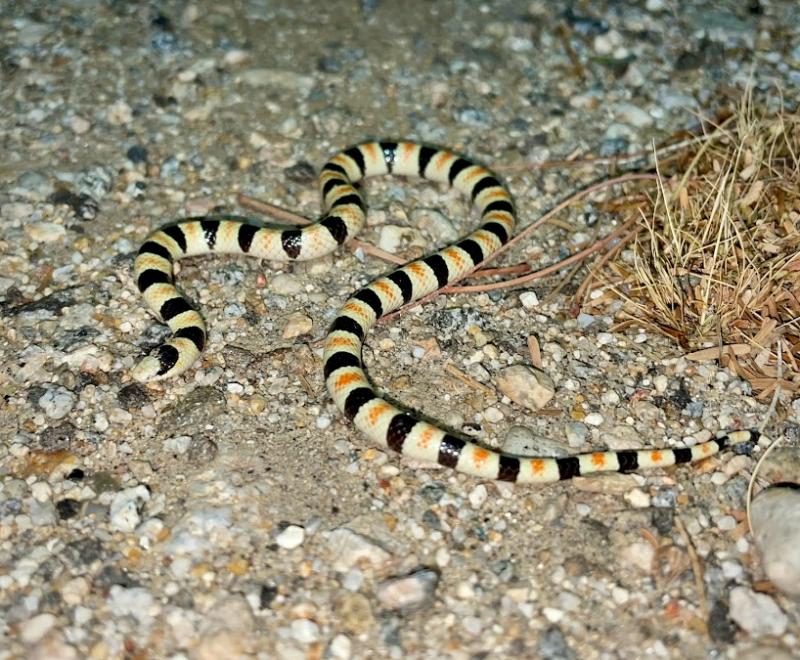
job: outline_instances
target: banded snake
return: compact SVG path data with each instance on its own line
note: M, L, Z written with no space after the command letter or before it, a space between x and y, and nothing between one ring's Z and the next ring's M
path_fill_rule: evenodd
M467 195L477 207L482 221L477 229L454 243L381 276L354 293L341 308L326 337L323 356L325 384L338 408L373 442L413 458L436 463L477 477L515 482L550 482L598 472L613 471L623 472L702 460L732 445L742 451L760 438L758 432L745 430L719 434L713 439L686 448L613 451L601 451L560 458L513 456L483 447L393 405L374 390L365 373L361 355L365 336L380 317L433 292L478 265L509 240L517 218L510 193L491 171L449 151L411 142L372 141L351 147L329 158L319 175L325 213L315 223L301 228L269 228L245 218L223 215L184 219L157 229L144 241L134 263L134 277L147 305L172 329L172 337L135 366L132 376L139 381L167 378L182 373L194 363L205 346L207 335L203 318L175 288L173 273L174 260L210 253L233 253L274 260L309 260L329 253L361 230L366 218L366 206L355 185L364 178L388 174L419 177L448 184Z

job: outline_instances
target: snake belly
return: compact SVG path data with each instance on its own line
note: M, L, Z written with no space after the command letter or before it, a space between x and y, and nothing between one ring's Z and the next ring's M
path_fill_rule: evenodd
M337 407L371 441L412 458L436 463L477 477L515 482L549 482L605 471L624 472L696 461L713 455L730 445L748 446L759 440L757 431L735 431L687 448L596 452L560 458L514 456L480 446L387 401L372 387L364 371L362 348L367 331L383 316L437 290L476 267L509 240L517 220L510 192L489 169L447 150L407 141L374 141L353 146L332 156L323 167L319 177L325 213L314 223L305 227L275 228L230 214L184 219L157 229L145 240L134 263L134 277L147 305L171 328L172 336L134 367L132 377L143 382L179 375L193 364L203 350L207 336L204 320L174 286L173 265L177 259L212 253L234 253L273 260L296 261L316 258L331 252L359 232L366 220L366 206L355 184L364 178L389 174L421 178L448 184L467 195L480 212L480 227L453 244L380 277L354 293L340 309L325 340L323 361L326 385Z

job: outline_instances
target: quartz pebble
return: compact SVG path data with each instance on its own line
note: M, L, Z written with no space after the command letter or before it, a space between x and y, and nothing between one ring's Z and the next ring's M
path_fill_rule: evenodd
M32 240L47 243L60 240L64 238L66 234L65 226L49 222L37 222L25 225L25 231Z
M555 393L555 386L551 378L543 371L534 367L523 365L513 365L502 370L497 377L497 384L499 389L514 402L533 411L543 408L553 397Z
M486 486L483 484L479 484L469 492L469 501L473 509L480 509L487 499L488 493Z
M332 639L328 649L328 651L331 657L337 660L347 660L351 657L352 649L352 643L347 635L339 634Z
M276 543L281 547L285 549L293 549L300 546L303 542L305 538L305 528L295 525L289 525L276 536Z
M756 592L744 586L737 586L732 589L730 595L729 613L732 620L741 628L754 637L765 635L781 635L786 629L788 620L785 614L770 596Z
M135 487L125 489L115 494L110 506L109 514L111 523L114 528L120 531L127 532L132 532L139 524L141 519L139 511L139 507L140 503L147 502L150 498L150 491L144 486L140 485Z
M539 305L539 301L538 297L535 292L531 291L527 291L519 295L519 299L522 305L526 309L531 309Z
M379 584L376 591L377 598L384 607L390 610L411 610L418 609L426 605L433 597L439 581L439 574L435 571L427 569L421 569L406 576L389 579Z
M272 291L279 294L287 296L292 296L301 293L304 289L303 285L300 279L295 275L287 273L281 273L276 275L269 281L269 285Z
M297 619L292 622L291 627L292 637L297 641L304 644L310 644L316 642L319 638L319 626L313 621L306 619Z
M283 339L292 339L310 333L313 327L312 319L303 313L299 312L295 312L286 317L284 321L284 328L282 334Z
M22 623L20 627L20 637L25 644L33 644L39 641L55 626L57 621L55 616L49 613L44 613L35 616Z
M49 389L39 398L38 403L48 417L56 420L61 419L67 415L72 409L76 402L76 398L74 394L63 387L58 387L53 389Z

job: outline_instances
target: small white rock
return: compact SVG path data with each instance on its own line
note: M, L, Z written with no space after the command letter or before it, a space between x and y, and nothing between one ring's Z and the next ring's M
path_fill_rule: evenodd
M75 134L80 135L85 134L89 130L91 126L90 122L82 117L78 116L72 116L69 121L69 125L71 129Z
M42 409L47 417L54 419L60 419L64 417L71 411L75 404L76 398L74 394L60 386L56 388L47 390L38 400L38 404Z
M649 113L635 105L630 103L620 103L615 106L614 110L618 119L636 128L642 128L652 125L654 120Z
M542 608L542 613L547 620L551 623L555 624L559 622L563 619L565 612L557 608L547 607Z
M388 579L379 584L376 589L376 595L380 603L389 610L410 610L419 608L432 599L438 585L439 577L438 572L428 569L420 569L406 576Z
M269 283L270 288L272 291L281 295L294 295L298 294L304 290L303 284L297 276L287 273L280 273L272 278Z
M485 410L483 414L485 420L491 423L496 423L504 419L504 415L501 410L494 406L490 406Z
M784 633L788 624L788 619L784 613L771 597L765 594L755 592L746 587L738 586L732 589L730 593L729 614L732 620L741 628L753 636L771 635L778 636Z
M349 638L343 634L339 634L334 637L329 646L328 649L330 656L338 660L347 660L351 657L352 649L352 644Z
M276 542L281 548L288 549L293 549L300 546L303 542L305 538L305 530L303 527L296 525L289 525L276 536Z
M630 599L630 595L629 591L619 586L614 586L611 591L612 599L619 605L624 605Z
M284 320L284 328L282 334L283 339L292 339L310 333L313 326L313 320L302 312L296 312L287 316Z
M38 481L30 486L31 494L36 501L41 502L49 500L52 493L52 489L48 483L44 481Z
M68 581L61 589L61 597L67 605L74 606L79 605L88 594L90 589L89 584L86 578L80 576Z
M480 509L486 501L488 497L488 492L486 486L483 484L478 484L469 492L468 498L473 509Z
M316 642L319 638L319 627L315 622L308 619L297 619L291 622L291 629L292 637L297 641L304 644L310 644Z
M648 508L651 503L650 495L638 488L632 490L625 493L623 497L627 501L635 508Z
M117 101L108 107L106 115L108 122L114 125L122 125L130 123L133 118L133 112L131 107L123 101Z
M26 644L34 644L41 640L55 625L57 620L55 616L49 613L42 613L31 618L21 623L19 631L20 639Z
M622 554L625 561L639 569L643 574L650 574L653 569L653 562L655 554L655 550L650 543L642 542L636 542L631 544L624 549Z
M499 389L514 402L531 410L538 410L544 407L553 397L555 393L555 386L550 376L540 369L524 365L513 365L502 370L497 377L497 384Z
M519 295L519 299L522 305L526 309L530 309L539 306L539 301L538 297L535 292L531 291L527 291Z
M163 446L165 450L173 454L180 455L187 452L192 442L192 437L187 435L182 435L166 439L163 443Z
M586 424L592 426L599 426L603 424L604 418L602 414L594 412L587 414L583 421Z
M139 503L149 501L150 497L150 492L145 486L140 485L135 487L125 489L116 493L111 503L109 513L110 521L113 528L125 532L131 532L139 525L141 518L138 509Z
M48 222L34 222L25 225L25 233L33 240L46 243L57 241L63 239L66 234L66 230L64 226L59 224Z

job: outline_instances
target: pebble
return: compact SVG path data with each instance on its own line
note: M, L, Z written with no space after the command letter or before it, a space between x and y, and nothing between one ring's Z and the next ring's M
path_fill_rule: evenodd
M270 289L277 294L289 296L296 295L304 291L304 286L301 280L295 275L287 273L281 273L274 276L269 282Z
M284 326L282 336L285 339L291 339L311 333L313 325L313 320L302 312L296 312L287 316L284 320Z
M500 422L505 416L502 411L498 408L494 406L490 406L483 411L484 418L487 422L494 423Z
M60 224L49 222L33 222L25 225L25 233L33 240L46 243L62 240L66 234L66 230L64 226Z
M614 112L618 119L637 128L642 128L652 125L654 121L652 116L647 112L638 106L628 103L621 103L614 106Z
M9 220L16 221L21 221L30 217L34 212L34 205L32 204L21 202L13 202L9 203L5 203L0 206L0 216Z
M391 558L390 553L374 541L345 527L340 527L328 533L327 544L329 549L334 556L333 568L340 572L345 572L363 561L367 561L377 568L381 566Z
M108 122L114 125L122 125L129 124L133 118L133 112L131 107L123 101L118 101L108 106L106 114L106 118Z
M394 225L385 225L381 227L378 243L379 248L391 253L398 253L402 248L405 241L413 245L422 243L422 236L416 228L406 227Z
M238 77L244 83L249 86L257 88L262 87L296 91L306 93L310 91L314 83L313 77L305 75L298 74L288 70L261 68L253 68L241 72Z
M742 629L754 637L765 635L782 635L785 631L788 624L788 618L771 597L765 594L756 592L747 587L738 586L730 590L729 612L730 618Z
M343 634L337 634L331 641L328 647L328 652L331 657L337 660L347 660L351 657L352 649L352 644L349 637Z
M320 633L319 627L315 622L308 619L297 619L291 622L291 633L293 638L297 641L304 644L310 644L318 641Z
M376 595L380 603L388 610L401 610L406 611L419 609L430 604L437 588L439 580L439 573L429 569L420 569L406 576L393 578L381 582L376 589Z
M108 601L109 610L116 616L131 616L142 624L147 625L152 622L153 618L160 610L160 606L149 591L142 587L134 587L126 588L116 584L111 586Z
M66 604L73 606L79 605L88 594L90 589L88 580L83 575L72 579L65 584L61 588L60 592L63 599Z
M450 243L458 239L460 235L449 219L442 213L434 209L414 209L409 215L410 220L413 225L428 234L436 244Z
M26 660L76 660L80 657L75 647L67 643L62 632L58 629L48 634L39 642L31 647L26 655ZM76 621L77 626L81 624Z
M800 519L800 489L776 486L763 491L753 500L751 512L755 541L761 555L764 571L771 581L783 592L793 597L800 597Z
M589 431L588 427L582 422L569 422L565 428L565 433L568 444L572 448L579 448L585 445L588 437Z
M717 519L716 522L718 528L723 531L730 531L734 529L737 525L736 519L732 516L728 515L724 515Z
M187 452L193 440L192 436L186 435L177 436L168 438L163 442L163 447L165 451L175 455L181 455Z
M113 528L123 532L132 532L139 525L141 518L138 510L140 503L147 502L150 498L150 492L145 486L140 485L117 492L112 500L109 511L110 522Z
M469 502L473 509L480 509L486 501L488 497L488 492L486 486L483 484L479 484L470 491L468 496Z
M650 495L638 488L637 488L625 493L623 497L627 501L635 508L648 508L651 504L651 500Z
M601 402L606 405L612 406L618 404L621 399L620 395L614 390L606 390L601 396Z
M33 498L39 502L44 502L50 499L52 492L51 485L44 481L38 481L30 486L30 491Z
M642 447L642 441L641 434L632 426L624 424L615 426L608 432L601 434L601 439L603 444L610 449L615 451L639 449Z
M364 573L355 567L346 572L342 579L342 586L350 591L356 592L360 590L364 580Z
M57 513L55 505L50 501L39 502L35 500L30 503L29 513L31 521L35 526L48 526L56 524L57 520Z
M542 612L543 616L551 623L558 623L564 618L565 612L561 609L550 607L543 607Z
M522 305L526 309L531 309L539 305L539 301L538 297L536 293L532 291L527 291L519 295L519 299Z
M591 426L599 426L603 424L604 420L603 414L598 413L594 412L586 415L584 419L585 423Z
M48 390L38 399L38 404L42 409L47 417L54 419L61 419L67 415L73 408L76 402L76 398L74 394L62 386Z
M642 542L636 542L627 546L622 553L624 560L631 565L637 568L643 573L649 575L653 569L653 562L655 555L655 551L653 547L650 543Z
M57 621L56 617L49 613L42 613L31 618L21 623L19 632L21 641L26 644L31 645L38 642L56 625Z
M277 535L275 540L279 547L286 549L293 549L298 547L304 542L305 536L305 530L303 527L295 525L289 525Z
M236 595L229 595L218 600L206 614L206 620L201 632L199 641L192 654L193 660L218 660L222 658L233 660L242 660L253 657L253 651L249 637L254 628L254 619L250 606L244 597Z
M553 625L542 633L537 642L538 657L542 658L542 660L574 660L578 657L574 651L570 648L562 631L558 626Z
M531 410L540 410L552 399L555 393L555 386L549 375L537 368L525 365L512 365L500 371L497 377L497 385L500 391L516 403Z

